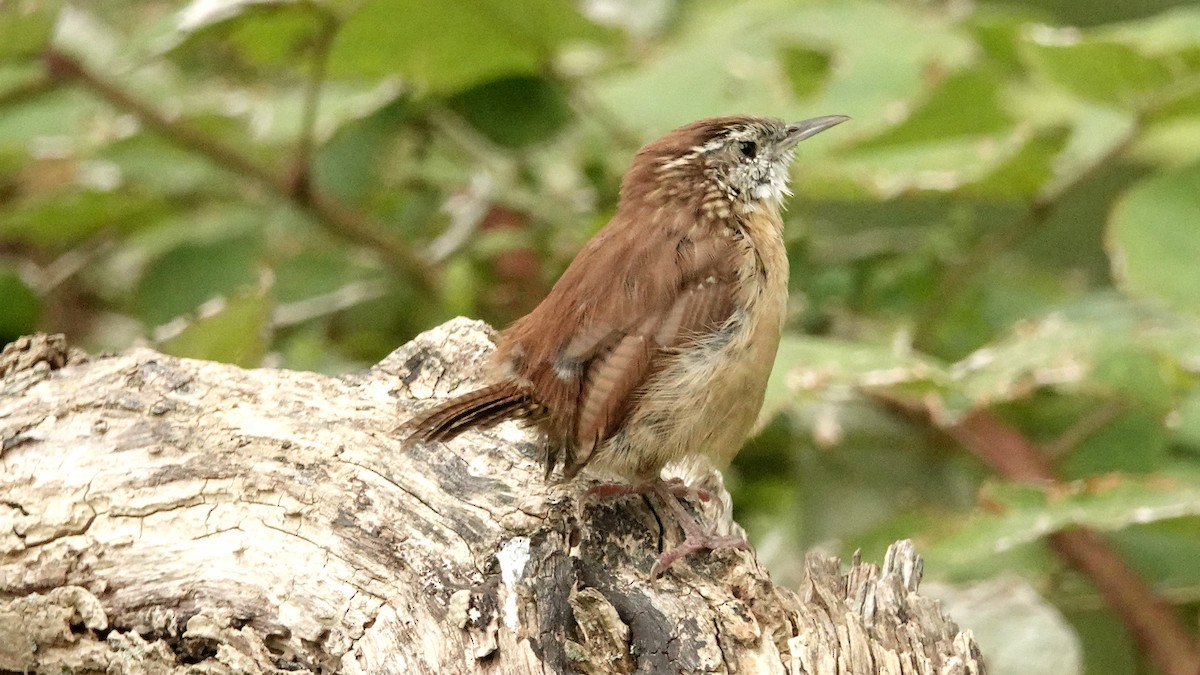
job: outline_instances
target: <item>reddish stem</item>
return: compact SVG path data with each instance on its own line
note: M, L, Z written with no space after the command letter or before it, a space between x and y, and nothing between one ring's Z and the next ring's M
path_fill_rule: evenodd
M1139 647L1164 675L1200 675L1200 651L1170 605L1156 595L1134 570L1096 533L1083 527L1059 532L1049 537L1051 547L1072 566L1088 576L1109 605L1118 613ZM1055 483L1057 479L1039 448L1018 429L1006 423L986 409L968 414L962 421L945 429L951 436L1002 476L1010 480Z

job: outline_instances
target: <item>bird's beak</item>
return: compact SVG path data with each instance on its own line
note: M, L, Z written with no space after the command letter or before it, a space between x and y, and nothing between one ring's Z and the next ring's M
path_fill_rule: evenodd
M793 146L801 141L850 119L848 116L838 115L830 115L804 120L786 125L787 136L785 138L785 145Z

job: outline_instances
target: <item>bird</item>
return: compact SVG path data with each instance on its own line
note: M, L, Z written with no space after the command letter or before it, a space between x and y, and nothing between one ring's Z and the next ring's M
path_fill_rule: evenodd
M702 549L746 546L745 539L707 533L678 501L688 488L661 480L666 465L703 457L717 470L726 467L742 447L761 408L785 320L789 272L781 213L797 144L850 118L830 114L789 124L771 117L733 115L702 119L680 127L640 148L623 178L617 207L610 221L582 248L543 300L499 334L484 386L434 406L404 424L405 444L446 442L465 431L515 419L537 427L545 437L544 465L547 481L561 463L564 481L581 473L617 480L607 494L650 491L660 495L680 522L685 539L658 557L650 573L655 578L679 559Z

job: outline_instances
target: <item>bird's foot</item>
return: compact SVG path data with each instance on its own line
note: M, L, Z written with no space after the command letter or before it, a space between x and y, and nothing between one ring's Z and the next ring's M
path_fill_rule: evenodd
M680 559L702 550L714 550L726 548L731 548L745 550L749 548L747 541L741 536L720 536L699 532L687 534L684 540L677 546L662 553L651 568L650 578L655 579L662 575L672 564Z
M715 550L725 548L733 548L745 550L749 548L747 541L742 536L721 536L705 531L679 501L679 496L665 483L658 487L657 491L682 528L685 538L679 545L663 552L651 568L650 578L655 579L674 563L680 559L702 550Z
M660 491L664 489L676 498L696 498L704 502L711 501L712 495L707 489L691 487L678 477L671 479L634 484L624 483L600 483L589 488L585 494L590 497L607 498L630 495L643 495Z

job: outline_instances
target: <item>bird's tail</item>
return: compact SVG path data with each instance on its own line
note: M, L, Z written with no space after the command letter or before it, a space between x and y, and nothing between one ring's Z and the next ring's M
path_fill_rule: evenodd
M456 397L418 415L403 425L402 429L408 432L404 444L406 448L418 441L441 442L449 440L471 428L487 428L507 419L537 418L545 414L545 409L530 397L527 392L513 382L500 382Z

